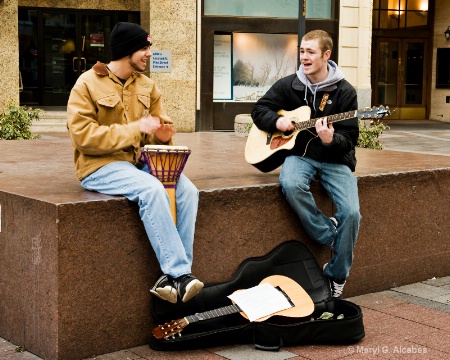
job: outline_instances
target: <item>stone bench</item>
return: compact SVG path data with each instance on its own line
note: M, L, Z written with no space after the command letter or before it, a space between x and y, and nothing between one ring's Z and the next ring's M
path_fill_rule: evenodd
M23 166L27 169L34 167L39 175L24 177L16 176L17 185L0 184L0 336L46 359L76 360L148 343L151 329L155 325L151 315L151 297L149 290L158 276L159 268L139 217L136 205L121 197L112 197L84 191L74 179L70 152L63 154L62 165L52 157L56 150L49 145L37 142L46 160L41 162L32 157ZM450 221L450 167L430 169L401 171L358 175L362 217L360 237L356 246L354 266L344 293L346 297L378 291L435 277L448 276ZM321 265L329 260L331 250L312 244L284 199L277 181L277 174L262 176L248 170L247 176L253 185L233 186L243 174L242 158L235 166L232 153L222 154L229 162L224 166L210 164L210 171L200 167L207 155L203 154L192 162L203 175L207 172L213 183L216 178L227 187L200 187L200 200L195 239L193 273L205 282L221 282L230 279L240 263L248 258L265 254L284 241L294 239L304 242L312 250ZM368 152L361 152L361 169L370 160L370 167L397 156L394 152L375 152L377 157ZM317 195L319 206L330 216L333 212L333 204L316 182L311 190ZM240 138L231 135L225 139L228 147L241 146ZM197 173L191 172L192 178L198 184L204 184ZM60 179L57 188L48 181L56 177ZM201 140L193 135L192 145L196 142L203 148ZM19 154L20 143L9 154ZM228 178L220 178L219 171L228 172ZM11 167L3 167L3 171L8 172ZM52 172L46 167L53 163Z

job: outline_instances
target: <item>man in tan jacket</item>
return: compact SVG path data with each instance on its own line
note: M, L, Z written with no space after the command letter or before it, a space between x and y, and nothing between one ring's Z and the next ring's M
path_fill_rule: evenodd
M79 77L70 94L67 110L67 123L73 145L76 173L84 189L111 195L121 195L139 204L139 213L163 274L150 291L157 297L176 304L178 296L184 303L195 296L203 287L203 283L191 275L194 235L198 204L198 190L188 178L181 174L176 186L177 224L175 225L171 214L169 197L161 182L149 173L148 168L139 162L140 148L147 144L172 144L175 131L173 122L164 110L160 91L154 82L143 74L148 60L152 55L150 50L151 39L148 33L137 24L120 22L113 29L110 36L111 55L112 61L107 65L99 62Z

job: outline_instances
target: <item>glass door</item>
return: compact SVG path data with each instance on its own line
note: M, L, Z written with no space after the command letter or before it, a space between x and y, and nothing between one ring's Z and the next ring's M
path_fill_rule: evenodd
M374 104L388 105L392 109L399 109L394 116L401 119L424 119L426 115L426 73L424 70L426 66L426 48L427 44L426 40L414 40L394 38L392 39L383 39L379 38L376 43L376 54L374 70L372 75L373 83Z
M75 66L74 61L77 51L76 46L77 42L76 19L76 15L72 13L43 12L43 49L42 53L43 69L43 97L42 101L43 105L55 105L60 103L67 102L68 96L80 72L72 71Z
M398 103L398 94L399 54L400 40L386 40L384 41L379 41L377 55L378 53L377 64L375 76L376 77L374 91L377 99L375 100L374 104L393 107L397 107Z
M84 72L90 69L97 61L108 62L110 58L109 41L109 34L114 24L120 21L139 23L140 19L139 11L118 11L50 9L19 7L19 70L23 85L20 95L20 104L34 106L66 106L70 92L78 77Z
M109 58L109 46L105 46L111 29L111 16L104 14L89 15L71 13L43 12L43 27L44 49L43 55L44 69L44 84L43 105L51 105L66 104L71 90L77 79L82 73L89 69L98 61L107 62Z
M100 14L94 15L81 15L80 20L80 29L79 40L80 44L79 48L80 50L74 60L75 65L73 69L79 76L81 73L91 68L98 61L105 63L109 61L110 57L109 40L109 36L111 29L111 16Z

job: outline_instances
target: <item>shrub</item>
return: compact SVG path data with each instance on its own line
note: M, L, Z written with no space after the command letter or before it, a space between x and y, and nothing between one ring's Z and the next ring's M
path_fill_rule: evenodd
M0 140L11 140L32 139L39 138L39 135L33 135L30 129L34 120L39 120L41 109L34 109L27 107L17 105L11 102L1 114L0 112Z
M359 121L359 136L357 146L362 148L366 148L382 150L385 146L379 141L379 137L385 129L390 128L380 120L371 120L369 126L363 121Z

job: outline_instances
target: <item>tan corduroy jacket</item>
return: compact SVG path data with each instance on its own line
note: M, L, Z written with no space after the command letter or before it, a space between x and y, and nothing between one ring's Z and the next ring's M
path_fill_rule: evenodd
M137 165L141 147L146 144L162 144L155 136L142 134L139 132L138 120L145 115L158 116L165 123L173 123L166 113L163 106L160 92L155 83L145 75L135 72L129 77L124 86L114 74L108 71L105 64L97 62L93 67L79 77L70 94L67 109L67 125L74 149L74 159L77 176L80 180L108 163L116 161L126 161ZM167 145L173 144L171 140Z

